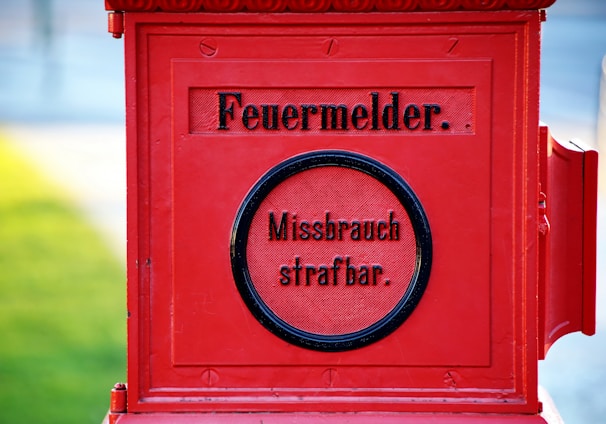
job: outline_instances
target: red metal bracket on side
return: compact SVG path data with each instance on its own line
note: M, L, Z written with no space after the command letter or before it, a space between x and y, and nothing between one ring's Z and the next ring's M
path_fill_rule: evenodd
M541 189L545 196L544 202L538 206L545 212L548 225L548 232L543 231L545 225L540 225L541 260L543 268L539 280L540 317L539 322L539 357L544 358L549 348L557 339L566 334L578 331L591 336L595 333L597 194L598 152L576 141L561 144L554 140L546 127L540 127L540 146L547 151L546 163L542 164Z

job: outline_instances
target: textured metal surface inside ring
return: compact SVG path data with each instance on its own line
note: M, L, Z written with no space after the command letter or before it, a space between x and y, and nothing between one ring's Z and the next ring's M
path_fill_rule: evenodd
M429 223L420 202L410 187L397 173L374 159L354 153L342 151L318 151L300 155L282 162L261 177L244 200L237 215L231 238L231 263L236 285L244 301L256 319L271 332L292 344L320 351L344 351L368 345L390 334L402 324L418 304L428 282L432 258L432 244Z

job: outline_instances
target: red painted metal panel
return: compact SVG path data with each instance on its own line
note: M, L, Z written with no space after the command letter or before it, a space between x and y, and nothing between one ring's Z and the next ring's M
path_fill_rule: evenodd
M540 9L554 0L362 1L321 0L241 1L106 0L109 30L117 39L125 34L128 178L128 387L118 384L113 391L107 423L177 422L354 423L561 422L550 401L537 391L537 361L558 337L572 331L595 332L595 220L597 184L597 153L576 145L560 146L538 122Z
M201 174L198 179L208 181L221 172L224 180L246 178L252 183L281 159L304 151L346 146L389 163L392 150L395 146L409 150L401 159L404 166L412 168L409 157L415 157L419 170L431 166L431 161L450 162L448 180L455 181L458 187L475 185L475 191L467 190L466 196L476 197L477 202L459 203L457 190L441 191L439 196L423 195L437 190L432 180L416 178L413 169L402 175L414 188L427 210L440 209L443 201L449 204L449 213L441 220L432 220L432 233L440 235L441 243L438 248L453 252L447 262L441 260L435 263L431 273L445 276L457 272L469 256L476 258L468 267L467 282L475 287L475 298L460 299L456 302L418 305L427 309L425 323L417 328L410 328L409 340L426 340L422 329L437 320L449 324L433 329L435 338L446 344L455 344L463 340L474 345L473 349L452 351L441 349L423 350L376 346L377 352L371 354L377 365L402 361L412 365L431 364L487 366L489 362L489 289L484 283L489 277L488 258L482 254L489 249L488 234L477 229L479 221L484 229L488 229L489 211L481 202L489 202L489 145L480 145L480 138L488 136L488 125L475 127L476 122L489 122L487 111L477 111L473 122L475 133L467 135L468 143L464 146L454 140L440 152L430 153L432 147L423 142L411 143L404 140L409 134L393 136L374 134L352 140L350 135L339 134L339 144L325 135L290 139L287 143L275 139L283 136L270 133L240 135L214 129L214 135L185 135L179 141L174 165L175 181L174 205L176 210L183 204L191 205L191 186L187 183L194 171ZM246 344L250 329L235 334L218 309L211 314L206 331L192 315L196 311L186 306L195 294L189 292L187 279L183 285L175 280L175 315L183 325L173 341L174 361L179 364L224 364L225 355L219 351L204 348L203 340L219 329L230 335L224 342L229 344L231 354L238 363L254 365L321 364L326 362L326 355L293 351L278 358L268 357L265 352L268 346L272 346L278 341L259 326L254 338L259 341L258 347ZM274 87L298 85L312 88L324 85L329 89L335 84L317 77L296 81L296 64L266 63L264 69L253 72L253 64L228 62L203 66L184 62L176 64L172 72L184 76L175 83L177 96L186 95L187 87L205 85L249 86L264 78L265 73L277 71L272 81ZM347 83L361 93L367 93L371 83L389 87L403 74L413 75L406 80L408 85L421 85L428 80L423 73L437 66L435 62L413 63L376 62L371 64L348 62L338 64L312 63L319 74L342 73L354 66L361 68L359 73ZM196 249L186 248L173 252L175 272L187 275L201 274L213 264L223 263L223 278L217 278L218 289L208 291L223 297L213 307L223 309L239 298L234 286L227 292L221 281L230 279L230 266L220 250L196 261ZM490 63L483 61L470 61L462 64L440 64L445 72L441 84L475 86L474 102L489 102ZM180 222L187 223L185 227L175 223L176 239L183 239L188 233L211 234L221 231L215 238L224 242L232 226L231 220L221 220L221 215L230 214L235 218L235 212L251 185L238 187L228 211L208 211L213 219L196 221L194 216L185 215ZM216 146L213 152L216 162L199 169L199 149L207 147L200 142L212 136L231 140L224 147ZM188 132L187 106L185 102L174 114L176 132ZM458 249L460 238L450 231L451 225L458 225L475 234L464 250ZM234 192L221 185L206 187L208 196L226 201L225 191ZM241 69L244 76L237 81L218 81L225 69ZM448 296L457 297L458 287L447 284L448 278L442 277L444 286L435 286L427 290L442 290ZM352 364L368 363L369 354L351 352L348 359L340 359ZM224 168L225 161L245 160L246 166L231 170ZM373 73L373 69L392 66L389 74ZM446 135L463 140L454 127ZM473 70L483 70L479 79L471 77ZM217 108L216 98L207 108L213 111ZM472 154L484 156L485 160L478 162ZM252 148L259 153L252 158L248 157ZM191 340L194 332L206 336ZM233 313L238 315L239 303L235 303ZM474 327L474 341L468 331ZM467 131L465 124L461 124L461 131ZM429 137L426 131L418 137ZM370 143L368 136L377 140Z
M431 411L522 413L532 422L539 407L536 392L537 331L532 323L537 315L537 198L538 60L539 15L538 11L500 13L327 15L125 14L127 82L128 197L129 412L190 411L260 412ZM327 150L352 153L373 159L393 171L411 187L427 215L433 242L433 259L427 288L407 320L382 340L357 349L334 352L305 349L276 336L254 317L235 285L230 258L230 240L237 212L255 183L272 168L300 154ZM348 131L310 111L309 131L303 130L303 105L330 103L345 105ZM386 129L395 125L392 111L399 109L398 130ZM429 123L421 113L433 113ZM269 120L263 122L263 104ZM271 115L276 104L277 122ZM321 215L327 208L317 204Z

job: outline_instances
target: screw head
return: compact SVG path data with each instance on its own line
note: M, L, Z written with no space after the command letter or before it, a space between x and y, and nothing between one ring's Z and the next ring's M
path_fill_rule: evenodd
M215 55L218 49L218 44L216 40L212 38L204 38L200 43L200 50L203 56L210 57Z
M126 384L124 383L117 383L114 385L114 389L117 390L126 390Z

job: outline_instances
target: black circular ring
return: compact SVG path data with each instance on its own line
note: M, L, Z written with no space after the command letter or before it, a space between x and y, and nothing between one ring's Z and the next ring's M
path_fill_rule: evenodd
M265 327L274 334L288 342L309 349L330 352L351 350L371 344L385 337L394 331L405 321L415 308L424 292L429 278L432 260L432 242L429 224L421 203L407 183L394 171L378 161L359 154L345 151L326 150L307 153L285 160L263 175L246 196L237 214L232 232L230 250L232 270L236 285L245 303L255 318ZM255 288L248 269L247 246L250 225L261 203L277 185L295 174L314 168L328 166L345 167L363 172L373 177L390 189L408 213L416 239L416 264L411 281L404 295L393 309L384 317L368 327L352 333L336 335L322 335L300 330L281 319L267 306Z

